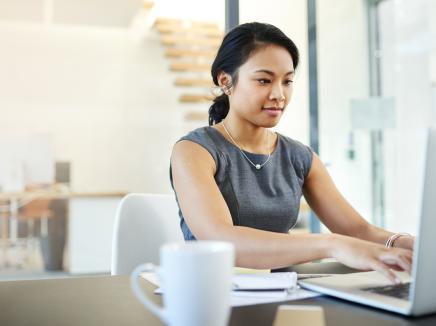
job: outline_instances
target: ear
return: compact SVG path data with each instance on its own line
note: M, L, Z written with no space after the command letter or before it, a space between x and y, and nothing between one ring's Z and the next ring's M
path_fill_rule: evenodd
M217 79L219 86L223 88L224 89L228 89L232 87L232 79L230 75L224 72L220 72L218 75Z

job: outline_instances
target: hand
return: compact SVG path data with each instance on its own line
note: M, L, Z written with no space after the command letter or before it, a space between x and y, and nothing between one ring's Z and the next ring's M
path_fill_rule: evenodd
M396 284L401 282L392 270L402 271L406 271L410 273L412 265L412 251L400 248L387 248L386 246L358 239L341 235L333 234L333 238L331 252L331 256L349 267L368 271L373 270L377 271L386 276L392 282Z
M415 238L414 236L404 235L406 236L401 236L395 240L394 245L395 248L401 248L411 250L413 251L414 246Z

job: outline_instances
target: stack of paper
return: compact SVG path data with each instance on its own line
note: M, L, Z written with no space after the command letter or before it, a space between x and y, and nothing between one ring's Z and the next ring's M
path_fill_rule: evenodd
M291 290L296 289L297 285L297 274L294 272L286 272L282 273L254 274L237 274L233 276L233 289L238 291L263 290Z
M233 276L232 307L239 306L268 303L303 299L318 296L317 293L299 288L297 284L297 274L294 272L286 272L284 273L252 274L237 274ZM150 282L159 287L159 281L154 273L143 273L142 276ZM162 291L158 287L154 292L161 295Z

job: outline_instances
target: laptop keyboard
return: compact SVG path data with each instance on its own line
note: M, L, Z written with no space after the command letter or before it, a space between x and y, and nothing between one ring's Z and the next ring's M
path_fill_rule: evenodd
M402 283L397 285L377 286L379 287L362 288L361 290L369 292L393 297L403 299L408 299L409 297L410 283Z

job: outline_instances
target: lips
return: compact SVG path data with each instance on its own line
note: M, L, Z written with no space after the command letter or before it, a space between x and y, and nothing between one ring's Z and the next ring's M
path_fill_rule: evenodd
M269 115L275 117L281 114L283 110L283 108L275 107L269 107L261 109L264 111Z
M283 109L284 108L274 107L266 107L268 108L263 108L263 110L267 110L278 111L282 111Z

